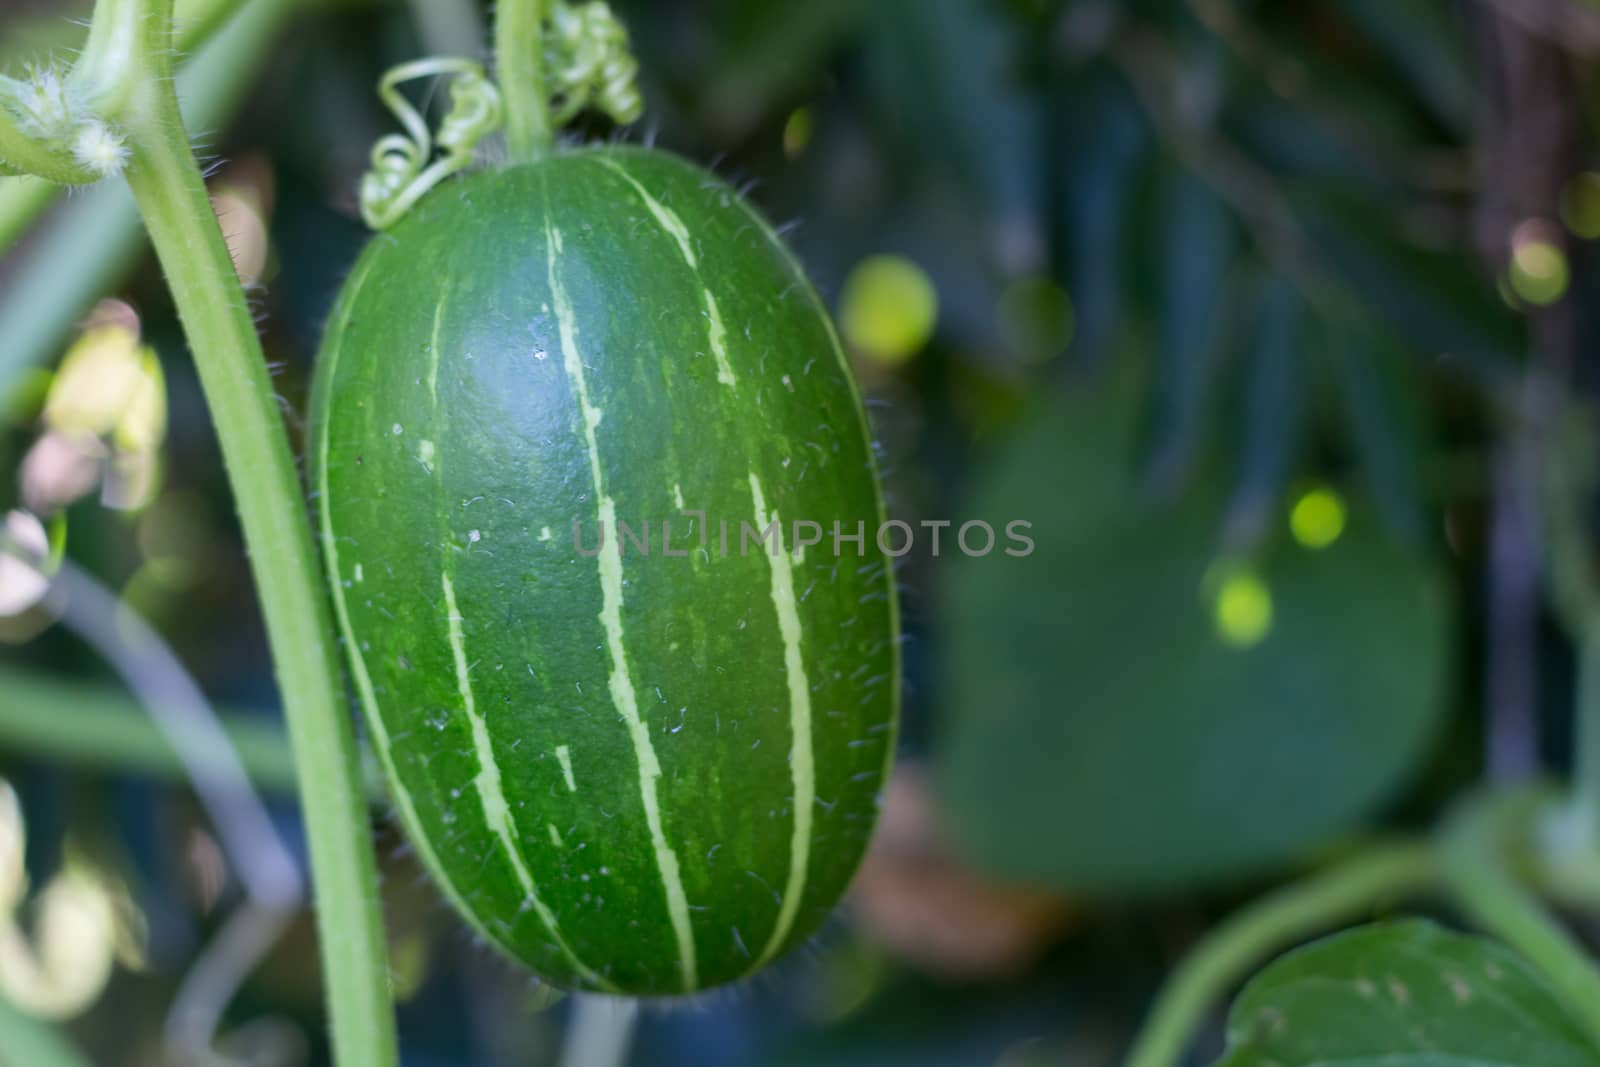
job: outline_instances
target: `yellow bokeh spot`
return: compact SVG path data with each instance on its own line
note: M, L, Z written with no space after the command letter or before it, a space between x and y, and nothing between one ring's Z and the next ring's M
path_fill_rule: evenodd
M1537 306L1551 305L1562 298L1569 285L1569 268L1565 254L1558 246L1548 240L1536 239L1517 244L1513 252L1509 269L1509 283L1513 292L1524 302Z
M1600 173L1586 172L1578 175L1568 184L1562 195L1562 218L1572 233L1583 239L1591 240L1600 238Z
M815 128L814 114L811 108L803 106L793 111L786 121L783 132L783 149L786 157L792 161L802 155L811 142Z
M1247 648L1259 644L1271 630L1273 615L1273 603L1270 590L1262 580L1252 572L1241 570L1232 572L1219 581L1214 604L1214 621L1218 635L1227 644L1240 648Z
M1332 545L1343 534L1347 521L1347 511L1342 496L1329 488L1317 488L1304 493L1294 504L1290 513L1290 527L1295 540L1308 548L1323 549Z
M866 357L888 364L903 364L928 345L938 321L938 295L928 275L912 261L899 256L876 256L863 261L849 274L844 286L840 309L841 327L850 345Z

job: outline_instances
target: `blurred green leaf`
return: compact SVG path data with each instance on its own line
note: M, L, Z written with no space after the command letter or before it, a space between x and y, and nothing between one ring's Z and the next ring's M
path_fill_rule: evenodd
M864 43L872 86L889 137L899 148L918 182L938 174L956 183L970 207L988 220L993 258L1011 273L1031 273L1044 264L1042 125L1036 102L1020 81L1022 41L1019 24L980 0L880 0L867 6L871 14Z
M1497 384L1513 372L1524 343L1522 325L1446 229L1447 221L1432 220L1434 242L1427 246L1407 238L1390 211L1363 196L1325 188L1300 190L1294 199L1303 224L1317 253L1370 308L1390 323L1425 364L1439 362L1480 380Z
M1342 7L1397 68L1436 118L1455 132L1465 132L1471 125L1474 103L1473 79L1469 71L1460 12L1444 4L1395 2L1391 0L1344 0Z
M1108 894L1155 893L1224 880L1286 861L1357 825L1405 782L1427 751L1443 709L1452 638L1449 591L1435 563L1396 546L1363 508L1353 506L1341 537L1318 552L1294 542L1280 516L1252 561L1218 561L1217 549L1228 480L1206 463L1190 492L1171 502L1137 491L1144 386L1130 359L1112 375L1048 404L987 472L970 513L994 524L1030 520L1037 548L1028 558L986 557L953 561L942 608L947 646L935 759L942 805L959 845L973 861L1004 877Z
M1163 174L1157 198L1155 238L1157 242L1157 370L1154 427L1148 474L1150 485L1159 493L1176 493L1183 488L1203 446L1215 405L1218 381L1227 353L1225 338L1230 301L1230 273L1238 245L1230 211L1211 188L1187 171L1175 169Z
M1074 303L1076 323L1073 351L1087 361L1109 359L1124 310L1128 268L1125 252L1130 234L1136 177L1150 149L1150 137L1141 110L1123 80L1108 69L1101 68L1062 87L1057 94L1055 145L1062 175L1058 185L1059 239L1069 293Z
M1274 509L1282 500L1299 451L1307 408L1305 397L1307 381L1300 344L1299 324L1302 308L1298 293L1286 279L1277 276L1266 282L1258 302L1257 317L1244 403L1244 424L1236 483L1228 509L1227 531L1230 544L1253 544L1268 528Z
M808 0L804 3L721 3L716 27L718 59L704 67L700 97L713 125L739 134L826 74L830 54L850 37L868 11L856 0Z
M1423 920L1369 926L1329 938L1287 955L1258 976L1238 998L1229 1020L1229 1052L1216 1067L1308 1067L1337 1064L1341 1067L1461 1067L1493 1064L1520 1067L1600 1067L1600 1054L1539 975L1518 956L1495 942L1455 933Z
M0 1067L87 1067L89 1061L51 1026L22 1012L0 998Z
M1365 485L1391 534L1414 545L1421 541L1425 532L1423 471L1428 440L1429 412L1422 374L1378 324L1357 314L1337 322L1319 322L1311 329L1310 345L1341 398L1342 421Z

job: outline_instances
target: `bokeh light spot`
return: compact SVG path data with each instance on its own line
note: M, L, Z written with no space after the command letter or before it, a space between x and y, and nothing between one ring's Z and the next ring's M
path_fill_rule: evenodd
M862 355L886 364L903 364L925 348L932 336L938 320L938 295L930 278L918 265L901 256L875 256L860 263L846 279L841 300L840 317L846 340Z
M1347 521L1347 511L1342 496L1326 487L1307 491L1296 500L1290 512L1290 527L1295 540L1305 547L1321 550L1330 546L1343 534Z
M815 131L815 120L813 110L806 105L794 110L787 119L783 131L783 150L786 158L793 160L802 155L810 144Z
M1600 238L1600 173L1585 172L1578 175L1567 185L1562 197L1562 218L1571 232L1581 238L1588 240Z
M1273 619L1273 603L1270 590L1258 576L1246 569L1228 573L1218 584L1214 605L1214 621L1218 635L1225 643L1238 648L1248 648L1259 644L1270 632Z
M1514 247L1509 268L1508 278L1512 291L1525 303L1537 306L1547 306L1560 300L1567 290L1570 276L1566 255L1554 242L1541 237L1517 242Z

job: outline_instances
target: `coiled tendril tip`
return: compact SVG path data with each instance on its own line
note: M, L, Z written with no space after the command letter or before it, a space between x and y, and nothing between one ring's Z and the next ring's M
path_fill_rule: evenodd
M382 230L392 226L425 194L450 175L469 167L480 140L500 127L502 116L501 96L480 65L467 59L431 58L397 66L385 74L379 85L379 95L404 128L406 133L386 135L374 145L370 169L361 181L360 202L363 218L373 229ZM434 136L423 117L398 89L405 82L438 76L451 76L449 109Z

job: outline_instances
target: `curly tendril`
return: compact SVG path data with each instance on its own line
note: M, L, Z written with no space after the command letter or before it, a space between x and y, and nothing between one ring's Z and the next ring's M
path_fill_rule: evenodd
M363 218L372 229L383 230L393 225L424 195L445 178L470 166L477 144L500 126L502 115L501 95L479 64L466 59L432 58L399 65L385 74L379 85L379 95L407 132L383 136L372 149L372 169L361 179L360 202ZM405 82L439 76L454 76L450 86L450 108L434 136L425 120L398 89Z
M545 55L554 110L553 125L562 127L591 106L621 125L636 121L643 112L643 100L636 83L638 64L632 55L627 30L603 0L596 0L574 7L558 1L551 9Z

